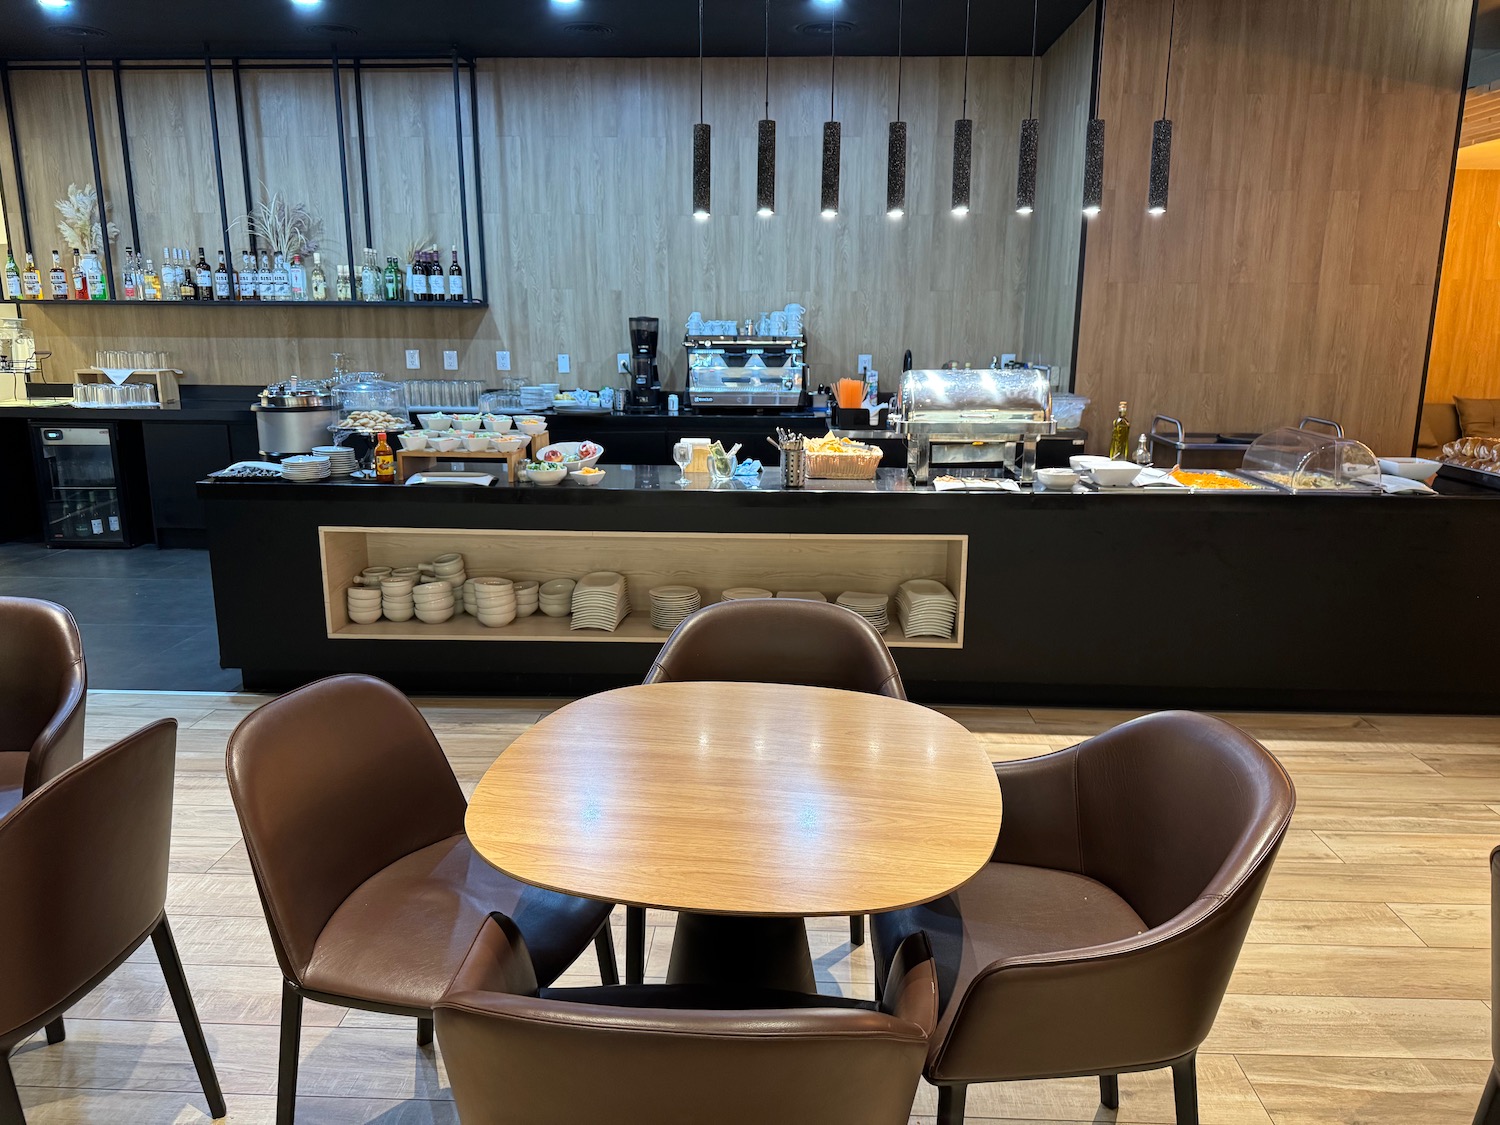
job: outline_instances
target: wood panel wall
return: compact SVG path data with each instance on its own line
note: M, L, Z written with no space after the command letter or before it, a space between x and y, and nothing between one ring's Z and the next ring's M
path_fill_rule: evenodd
M1500 294L1500 171L1459 170L1455 180L1425 399L1430 402L1449 402L1455 397L1500 398Z
M1348 432L1384 452L1410 451L1415 427L1462 84L1472 0L1179 0L1169 113L1176 123L1169 212L1158 219L1145 215L1151 122L1160 115L1170 0L1110 0L1107 11L1100 112L1109 124L1105 208L1088 235L1077 385L1093 398L1094 430L1116 400L1129 400L1138 427L1159 411L1177 416L1194 429L1258 430L1294 422L1306 413L1340 418Z
M685 362L678 335L690 312L743 319L796 300L808 307L809 359L819 380L853 372L859 353L872 353L888 387L894 387L905 348L923 365L1031 353L1030 330L1047 358L1065 362L1072 315L1067 238L1050 236L1035 269L1031 241L1043 224L1014 214L1017 139L1029 95L1030 60L981 57L970 65L969 114L975 121L974 207L963 221L950 215L952 122L962 114L962 59L908 59L901 107L910 132L908 217L897 223L884 216L887 125L895 110L895 60L839 60L836 115L843 122L842 213L835 222L818 216L819 150L829 104L827 61L773 59L770 109L779 126L777 216L755 216L756 123L764 112L764 70L757 60L708 60L705 118L714 126L713 219L700 225L690 218L690 142L699 107L697 60L500 60L481 63L477 112L491 308L481 311L278 308L28 308L42 345L54 351L48 377L64 382L101 347L165 346L192 380L242 384L325 372L330 351L403 378L405 349L421 349L423 377L441 377L441 351L458 350L461 377L495 378L495 351L510 350L516 377L553 378L558 353L571 356L571 383L597 387L612 378L631 314L662 318L664 370L679 383ZM451 77L367 70L364 77L375 241L385 255L423 236L459 243ZM217 207L202 74L126 74L125 94L141 208L142 240L158 256L163 243L217 246ZM278 71L244 81L252 179L314 204L325 220L325 264L346 258L329 75ZM88 145L80 127L59 143L62 121L82 122L75 75L26 75L18 115L35 225L67 181L88 175ZM1072 57L1044 68L1041 112L1062 116L1087 102L1087 86L1068 96L1063 82L1088 69ZM232 214L243 209L243 189L232 125L232 87L226 74L217 85ZM1044 121L1043 199L1060 190L1050 169L1068 164L1062 130ZM113 130L113 84L107 75L95 79L103 134ZM124 199L119 157L110 150L105 194ZM1028 295L1065 307L1067 320L1027 312ZM363 245L358 180L354 242Z

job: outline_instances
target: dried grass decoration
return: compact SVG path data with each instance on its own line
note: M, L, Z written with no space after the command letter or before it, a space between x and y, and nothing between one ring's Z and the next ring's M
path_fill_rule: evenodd
M262 243L274 254L280 254L288 261L298 254L305 259L318 250L323 233L323 221L315 215L306 203L291 203L281 192L277 191L262 199L253 213L240 216L231 226L244 227L258 243ZM262 192L267 188L261 184Z
M55 201L54 205L60 216L57 230L67 245L81 254L102 253L104 233L99 222L96 191L93 185L82 187L69 183L67 198ZM119 229L111 222L107 226L109 239L112 243L118 239Z

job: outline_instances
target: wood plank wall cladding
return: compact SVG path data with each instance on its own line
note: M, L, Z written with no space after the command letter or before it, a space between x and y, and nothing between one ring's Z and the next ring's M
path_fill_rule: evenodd
M764 113L764 68L758 59L708 60L705 117L713 127L713 219L700 225L690 217L691 132L699 113L697 60L485 60L478 75L482 200L469 182L471 220L482 204L488 244L489 310L270 309L27 309L42 347L53 349L47 377L63 383L101 347L165 347L192 382L246 384L325 371L330 351L344 351L356 363L405 377L404 350L421 349L423 377L442 377L441 350L458 350L461 376L495 379L495 351L510 350L516 377L553 378L558 353L571 356L571 381L593 387L612 381L631 314L661 317L663 373L680 386L686 364L679 333L690 312L744 319L795 300L808 307L809 359L818 381L853 372L859 353L872 353L887 388L894 389L907 347L920 364L987 360L1004 351L1028 355L1064 365L1070 357L1077 243L1013 212L1019 124L1028 112L1029 59L977 58L970 64L969 113L975 122L974 206L964 221L950 215L952 130L962 108L962 59L908 59L901 107L910 135L908 217L897 223L885 217L886 130L895 110L896 60L839 59L836 115L843 123L842 210L837 222L819 216L820 147L829 94L827 59L772 59L770 110L778 125L777 216L755 216L756 123ZM421 235L460 246L451 74L364 72L374 236L382 255L399 253ZM202 74L126 73L125 91L145 246L159 257L162 243L217 246L217 207ZM336 261L346 260L331 84L327 72L245 72L251 179L313 204L325 221L324 243ZM17 108L34 226L67 179L89 175L81 108L67 100L78 76L25 76ZM1087 110L1089 67L1070 57L1040 66L1038 114L1070 119ZM217 85L231 215L244 209L228 74ZM1041 200L1049 202L1070 162L1044 119ZM113 80L95 77L102 130L113 130ZM124 199L118 154L109 153L106 195ZM1028 298L1066 305L1066 322L1027 310ZM359 178L351 171L356 248L363 245ZM354 162L352 93L346 80L345 101ZM169 223L165 212L175 197L184 213ZM1084 83L1069 95L1061 82L1076 74ZM477 285L478 262L466 261L470 285ZM1033 256L1032 238L1044 239L1045 255ZM1079 21L1091 43L1094 18Z
M1472 0L1183 0L1179 3L1169 112L1175 123L1170 209L1161 219L1145 215L1151 124L1161 112L1170 0L1109 0L1099 115L1108 121L1105 208L1088 233L1077 387L1094 399L1090 420L1100 433L1105 412L1125 398L1139 427L1159 412L1175 415L1196 430L1256 430L1292 423L1307 413L1342 419L1347 432L1384 452L1409 452L1418 408L1464 70Z
M1463 110L1464 117L1460 137L1460 146L1464 147L1500 139L1500 89L1495 84L1482 88L1473 88L1468 91Z
M1461 170L1456 173L1425 398L1429 402L1449 402L1455 397L1500 398L1500 318L1495 314L1500 305L1500 171Z

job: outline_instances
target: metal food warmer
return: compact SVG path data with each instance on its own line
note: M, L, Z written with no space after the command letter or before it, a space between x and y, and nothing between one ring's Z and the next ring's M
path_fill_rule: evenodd
M892 427L906 439L909 475L916 484L928 484L934 468L1003 468L1027 484L1034 479L1038 439L1056 434L1056 423L1052 416L1051 385L1047 372L1035 368L914 370L904 373Z
M808 369L804 360L806 341L804 337L760 337L688 336L685 341L689 362L686 390L688 405L697 408L785 411L805 409L809 404Z

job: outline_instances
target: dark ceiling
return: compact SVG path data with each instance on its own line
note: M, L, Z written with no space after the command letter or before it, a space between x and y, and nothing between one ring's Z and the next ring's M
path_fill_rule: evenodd
M44 8L34 0L0 0L0 57L11 59L108 58L202 58L206 48L218 57L326 56L334 45L343 55L428 57L458 50L466 55L509 57L649 57L697 55L699 0L478 0L327 0L302 7L287 0L73 0L63 9ZM836 21L838 54L895 55L898 0L771 0L771 51L779 57L828 53L830 21ZM766 41L764 0L704 0L706 53L713 56L760 55ZM1031 52L1033 0L977 0L973 2L971 51L977 55L1027 55ZM966 0L911 0L905 3L905 50L912 55L962 55ZM1038 50L1045 51L1086 8L1089 0L1039 0Z

